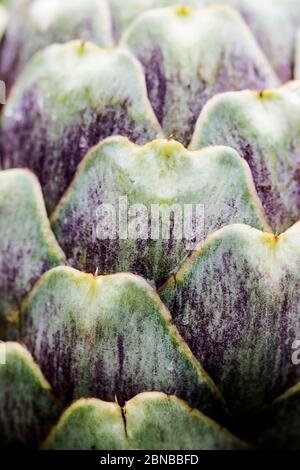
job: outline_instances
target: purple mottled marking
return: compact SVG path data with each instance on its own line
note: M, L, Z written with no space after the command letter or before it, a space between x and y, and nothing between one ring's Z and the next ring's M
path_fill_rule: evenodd
M247 88L252 89L266 89L270 84L268 74L261 70L253 57L245 55L245 50L239 48L230 54L223 52L220 57L218 75L213 83L204 81L199 74L195 74L194 81L189 83L182 76L180 67L174 64L174 69L167 79L163 52L160 45L152 46L150 50L144 51L137 49L136 54L143 66L145 73L148 92L152 106L164 130L186 146L190 143L195 128L196 122L204 106L210 98L221 92L242 90ZM177 89L184 90L184 115L178 115L178 122L173 125L171 129L164 120L168 112L168 107L180 100ZM180 104L177 111L180 112Z
M267 161L265 153L252 150L251 144L238 136L236 149L247 162L249 164L258 194L262 203L267 217L272 228L280 233L299 220L300 200L300 183L299 160L300 152L297 150L288 152L290 156L288 165L294 168L289 170L283 155L278 155L276 162L276 176L278 183L275 187L270 170L267 165Z
M32 258L36 260L35 246L28 250L17 247L12 234L12 241L2 252L0 258L0 297L2 297L4 303L10 306L10 311L1 311L1 299L0 302L0 339L5 339L7 332L7 313L11 313L12 310L18 310L23 299L30 291L36 282L42 274L57 265L56 261L41 257L29 270L28 264ZM0 241L0 253L1 251L1 239Z
M0 434L1 449L9 449L13 450L26 448L27 450L36 449L47 436L52 428L56 423L62 411L48 400L41 400L41 396L31 391L27 394L25 390L19 390L18 395L15 388L9 389L7 394L4 395L1 401L0 406L1 421ZM10 372L10 376L13 377L13 372Z
M182 83L182 79L179 70L172 78L167 79L164 64L164 58L160 46L153 46L147 54L139 53L138 57L144 68L149 98L156 115L164 130L186 146L189 144L197 119L204 104L203 94L205 94L206 85L203 81L199 80L196 91L192 92L192 83ZM168 111L167 107L175 99L178 87L186 90L186 103L189 109L184 116L178 116L182 121L179 128L166 128L163 122Z
M149 99L151 103L155 113L160 123L163 124L163 121L165 109L165 102L167 90L166 74L165 73L163 61L163 56L160 47L157 46L152 49L146 59L141 53L138 57L144 68Z
M258 157L252 149L250 143L246 142L239 138L237 148L241 155L247 162L251 170L258 194L261 200L267 216L272 223L277 219L276 225L283 225L285 217L285 208L281 200L280 193L273 187L271 175L268 169L264 158L258 159Z
M97 269L102 274L110 274L127 271L140 275L149 280L154 280L157 286L161 285L165 282L172 272L176 271L182 263L191 252L188 248L188 242L184 237L181 241L175 239L174 231L175 225L174 214L171 215L170 224L170 239L156 241L151 239L151 220L149 216L149 231L147 240L121 240L118 235L115 240L100 240L95 233L95 229L99 221L96 210L106 199L106 188L113 192L113 184L100 178L95 185L89 189L85 195L84 205L75 202L53 223L53 230L71 266L79 270L90 273L95 273ZM209 220L205 227L206 234L227 224L231 217L236 217L236 206L232 203L232 212L227 211L231 201L225 202L228 218L220 217L215 220ZM120 188L115 188L116 202L119 190L120 196L124 194ZM129 203L135 203L138 201L130 201ZM117 207L117 202L113 205Z
M80 40L92 42L101 46L105 46L105 44L99 44L99 35L96 28L99 26L95 24L94 18L86 17L82 18L79 22L71 25L71 29L56 29L55 25L45 33L37 35L33 41L31 26L29 31L27 22L24 18L25 12L22 17L19 11L17 18L16 14L9 27L0 44L0 77L6 84L8 93L12 86L24 68L27 63L35 53L54 43L65 43L72 40Z
M2 38L0 45L0 79L4 81L6 85L6 91L9 92L17 77L21 71L21 61L20 52L24 43L24 31L21 25L17 24L13 27L10 27L6 33Z
M174 233L175 223L173 212L170 221L170 236L168 240L162 240L161 231L159 241L152 240L150 227L147 240L120 240L117 232L115 240L102 240L95 234L99 221L96 210L102 203L109 202L116 208L118 207L118 197L125 194L130 195L129 175L122 176L121 180L125 185L120 187L119 181L111 175L119 174L119 170L114 167L108 169L106 160L101 167L91 166L90 170L81 174L73 190L73 198L66 202L59 215L53 224L53 230L59 243L67 257L69 265L77 269L94 274L97 269L102 274L110 274L118 272L127 271L138 274L149 280L154 280L157 286L162 285L171 274L177 271L184 260L191 252L190 246L196 239L188 241L184 238L177 241ZM224 198L223 205L224 209L219 214L215 214L214 208L209 212L210 205L206 205L206 211L204 223L204 231L201 242L210 233L234 221L238 221L255 225L252 218L246 217L242 214L236 200ZM140 196L128 201L129 205L136 203L144 203ZM80 196L82 187L90 181L84 193L84 199ZM194 216L193 225L193 233L196 233L196 221ZM147 224L151 227L151 216ZM135 189L140 184L137 179ZM193 202L201 204L201 200ZM200 233L196 234L200 239Z
M140 275L149 280L155 280L157 285L161 285L169 276L172 271L178 268L188 254L184 240L180 242L171 238L163 242L160 249L156 241L151 240L151 233L149 228L149 240L121 240L118 236L113 240L101 240L96 238L93 232L99 221L96 216L94 207L98 207L101 202L105 200L105 193L99 194L96 204L94 197L88 203L83 214L83 208L75 205L65 216L54 223L53 228L59 242L67 257L68 263L74 268L94 274L98 268L100 274L110 274L127 271ZM162 251L159 260L154 261L158 250Z
M239 5L239 12L253 33L259 45L269 59L271 58L268 56L271 51L268 43L270 39L268 32L263 30L260 26L255 17L251 12ZM291 43L290 46L285 48L285 54L278 54L276 64L272 64L273 66L277 65L275 70L278 76L282 83L285 83L293 79L294 69L293 48ZM288 45L289 40L287 40L286 45L287 47ZM280 62L277 60L280 58Z
M61 305L55 296L50 296L33 316L31 311L23 311L23 324L22 339L40 366L43 373L51 384L55 393L65 405L82 396L112 401L117 397L119 403L123 404L140 392L156 390L176 395L196 407L200 406L210 416L219 416L221 409L220 403L212 398L210 389L204 385L200 387L193 368L168 340L164 328L155 314L147 319L151 305L147 305L145 318L141 310L141 301L146 301L147 297L139 297L140 290L135 291L133 286L133 291L129 291L117 301L118 305L112 304L109 314L113 314L115 309L123 311L123 319L118 326L111 326L101 320L109 313L104 308L87 331L81 330L81 318L72 314L73 308L72 302ZM166 381L160 370L160 359L166 360L165 355L172 357L173 370ZM145 352L144 345L150 329L154 328L158 338L153 344L151 351ZM152 309L157 309L157 305L153 304ZM66 316L62 322L64 313Z
M300 303L300 279L293 274L286 273L280 281L280 285L275 284L262 271L253 269L246 259L242 261L230 250L226 252L215 253L202 264L196 265L190 275L171 292L162 293L162 298L169 308L180 332L201 364L220 388L231 409L235 415L251 414L260 410L266 403L270 403L290 386L298 382L300 378L300 368L291 364L291 346L300 331L299 307Z
M77 122L57 133L56 139L51 135L54 124L50 119L51 111L46 112L39 105L39 98L32 88L24 93L19 108L15 109L12 117L6 117L1 142L4 168L17 167L27 167L34 171L41 183L49 211L53 210L55 206L75 174L78 164L90 148L106 137L120 134L127 137L132 141L138 143L143 143L154 137L153 131L148 128L146 124L137 128L135 122L128 116L128 109L131 104L128 99L122 103L100 111L88 109L82 111L78 118Z
M270 85L270 80L268 74L264 72L253 58L253 57L245 55L245 50L240 48L228 54L223 51L219 59L220 65L214 84L205 87L200 98L201 102L201 110L209 99L219 93L234 91L241 91L245 89L256 90L262 90L268 88Z
M24 318L22 338L26 346L33 356L41 368L42 372L50 383L57 397L65 404L70 403L74 397L74 391L77 385L79 378L78 371L76 367L77 361L76 353L73 347L79 341L83 339L78 336L75 322L71 319L68 323L68 327L63 330L57 330L54 332L50 343L47 334L51 329L55 317L59 317L59 304L52 308L56 301L53 296L45 306L43 311L44 331L39 344L38 339L38 331L34 323L31 318Z
M300 181L299 177L300 173L300 152L296 143L286 150L277 155L274 171L275 179L271 172L271 168L272 162L268 156L268 152L277 151L271 148L265 151L259 148L256 141L246 138L241 135L242 131L232 123L232 127L226 125L223 127L216 129L208 139L205 145L228 145L234 148L246 161L250 168L257 192L263 206L268 222L274 231L281 233L299 220L300 200Z
M1 419L0 434L1 449L5 449L10 448L14 450L22 447L26 447L26 449L37 448L49 433L51 429L57 421L62 411L59 404L50 394L48 390L41 390L37 383L38 378L34 376L34 372L30 370L20 357L15 370L15 361L10 362L9 355L6 366L1 372L1 386L4 386L5 394L1 389L0 415Z

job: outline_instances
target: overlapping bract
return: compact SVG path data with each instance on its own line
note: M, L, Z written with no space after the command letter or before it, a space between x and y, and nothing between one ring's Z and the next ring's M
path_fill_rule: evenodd
M222 3L234 8L241 16L247 24L249 28L272 65L278 76L283 83L293 78L294 48L295 33L300 24L300 17L298 0L221 0L187 0L183 3L191 8L200 7L211 6ZM126 8L122 8L123 0L109 0L113 16L115 34L117 38L121 37L123 31L127 29L133 21L140 14L154 8L165 7L174 4L174 0L141 0L137 2L136 0L127 0L126 4Z
M80 39L84 41L90 41L101 47L111 47L113 43L112 28L109 9L105 0L18 0L19 4L12 18L8 23L7 30L0 48L0 75L10 89L26 64L36 52L53 43L62 43L75 39Z
M126 403L122 410L117 403L107 403L97 400L80 400L70 407L64 414L57 425L52 431L44 445L45 449L101 449L122 450L126 449L137 450L179 450L183 449L212 450L244 450L248 448L246 444L241 441L202 414L197 410L192 410L183 402L175 397L153 392L140 394ZM181 430L174 437L174 429Z
M19 309L21 301L30 290L41 275L46 271L57 265L65 264L65 256L56 241L49 224L39 183L32 173L27 170L14 169L0 172L0 265L0 331L6 328L12 311Z
M199 118L190 148L201 148L209 145L226 144L236 149L249 165L252 173L259 196L262 202L269 222L274 231L278 233L285 230L299 220L300 204L300 82L294 82L293 86L289 85L275 90L269 90L258 92L245 91L220 94L210 101L205 108Z
M179 330L195 355L218 385L228 402L232 412L239 418L246 414L256 414L291 385L299 381L300 367L292 363L293 344L300 332L299 264L300 260L300 223L298 223L280 236L261 232L244 225L231 225L217 232L209 237L203 247L188 260L174 278L165 285L161 292L161 298L168 307Z
M141 66L130 54L123 50L107 50L101 49L90 43L76 41L62 45L53 45L34 57L15 87L4 110L2 118L2 155L4 168L12 167L28 167L36 173L41 183L48 209L52 211L74 175L78 164L89 149L105 137L120 134L128 137L135 142L144 143L157 137L161 131L147 97L145 82Z
M263 230L268 229L249 169L235 152L225 147L212 147L201 151L189 152L180 144L172 140L156 140L144 146L134 145L124 138L117 137L105 140L93 149L81 164L75 179L62 199L51 218L53 230L61 247L66 254L70 265L83 271L94 273L96 269L105 274L120 272L135 272L158 285L178 270L183 261L208 234L230 223L243 222ZM190 235L184 232L185 209L188 205L195 213L197 204L203 213L199 222ZM114 209L105 216L99 209L107 206ZM104 216L105 232L101 232L100 220ZM119 223L121 216L126 224L125 229ZM158 229L155 234L153 226L156 222ZM122 200L126 207L122 208ZM175 214L172 220L172 210Z
M82 41L89 39L106 46L112 41L105 3L85 2L88 20L100 21L85 37L86 23L76 31L76 18L69 17L60 34L61 2L52 2L53 23L38 12L51 0L32 1L36 27L23 30L24 47L17 43L9 60L22 51L16 70L23 67L33 52L31 41L41 39L38 48L55 40L81 39L68 44L52 46L36 55L18 79L2 117L2 165L6 168L26 166L39 177L49 213L55 211L50 221L63 251L52 234L37 180L26 170L8 170L0 173L0 292L1 338L19 335L33 356L16 343L7 343L7 366L0 366L0 420L3 445L39 446L52 428L44 448L144 449L149 448L245 448L244 444L197 411L192 411L178 399L163 394L174 394L231 428L234 419L234 428L258 446L299 448L299 366L291 363L292 343L299 335L299 223L279 236L271 234L255 189L261 198L270 226L281 233L299 219L298 130L299 82L278 90L255 92L237 90L270 88L292 77L293 62L298 77L297 48L293 45L300 18L293 14L294 0L276 3L238 0L226 1L242 14L223 6L198 9L179 6L146 12L125 32L119 49L105 51ZM121 191L133 203L203 203L207 210L205 236L218 229L176 273L187 254L180 245L167 248L162 239L152 244L99 245L92 236L96 206L105 201L114 204ZM173 276L160 293L172 316L155 293L141 278L128 274L97 277L97 270L101 273L134 270L159 284L172 272ZM111 0L116 36L121 36L122 23L135 16L129 1L126 10L118 9L118 0ZM172 140L157 140L145 146L137 146L171 133L194 150L210 144L229 144L239 151L244 160L232 149L219 146L190 152ZM294 388L254 421L255 439L247 427L247 421L293 384ZM85 157L88 151L103 139L119 133L133 141L118 137L102 142ZM223 394L231 414L229 419L221 394L204 370L208 371ZM140 2L143 10L171 2ZM93 274L84 274L67 267L49 268L66 263ZM63 409L82 396L93 398L76 401L56 422ZM206 103L212 95L230 90L235 93L226 93ZM250 224L260 230L241 225L222 226L238 222ZM96 14L91 8L103 8L104 16ZM2 51L10 45L7 33ZM173 427L180 427L182 432L174 436ZM139 394L150 389L165 392ZM191 4L216 3L196 0ZM284 34L277 35L278 22Z

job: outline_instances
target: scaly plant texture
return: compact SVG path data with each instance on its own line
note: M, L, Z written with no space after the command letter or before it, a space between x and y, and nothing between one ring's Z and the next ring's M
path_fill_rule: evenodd
M130 450L300 449L300 81L300 12L298 0L190 0L177 6L173 0L18 0L0 2L0 78L6 83L7 101L1 110L0 201L0 444L2 448ZM194 206L201 209L191 216L189 230L179 232L177 223L185 210ZM153 226L153 214L159 215Z

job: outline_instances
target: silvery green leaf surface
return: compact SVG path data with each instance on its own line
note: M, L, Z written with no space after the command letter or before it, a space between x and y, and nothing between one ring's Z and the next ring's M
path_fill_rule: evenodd
M148 100L142 67L134 57L128 52L117 49L101 49L90 43L76 41L60 45L52 45L36 55L28 65L11 93L2 115L3 153L3 168L16 167L28 167L36 173L40 181L48 210L53 209L74 175L78 164L91 147L107 136L121 134L139 143L144 143L160 135L161 130Z
M280 84L275 73L245 24L234 10L226 6L218 5L213 7L189 9L188 7L178 5L167 8L152 10L140 16L131 26L123 36L121 46L126 47L139 59L144 68L150 101L166 135L171 135L185 145L190 143L196 121L204 105L211 97L220 92L246 89L262 89Z
M122 409L117 403L108 403L93 399L87 400L80 400L67 409L51 432L44 444L45 449L58 449L111 450L115 449L122 450L128 449L134 450L246 450L248 446L229 432L208 418L197 410L190 409L184 402L173 396L167 396L161 393L150 392L141 394L128 401Z
M194 357L174 326L169 313L155 292L142 278L126 273L109 276L97 276L83 273L67 267L60 267L50 271L43 276L23 304L21 312L22 324L22 340L40 365L42 371L51 384L56 394L66 403L82 397L93 397L113 401L116 397L122 403L140 392L156 390L176 395L211 416L219 416L224 407L221 396L211 380Z
M156 140L143 146L137 146L121 136L105 140L90 152L80 166L75 179L57 207L51 219L53 229L70 265L80 270L93 273L98 269L103 275L119 272L134 272L160 285L173 273L177 271L184 260L210 233L230 223L246 223L263 230L268 228L259 199L256 193L249 168L236 152L229 148L216 146L199 151L191 152L174 140ZM184 229L188 206L202 211L198 222L190 236ZM102 227L101 208L108 206L113 209L104 219L103 225L110 225L110 238L101 232ZM158 220L159 234L153 234L153 225ZM155 219L154 206L159 208L159 219ZM124 218L125 229L120 222L120 218ZM175 218L171 224L173 209ZM179 226L180 232L174 240ZM135 230L138 223L139 231Z
M55 266L65 264L65 256L58 244L51 230L47 216L41 191L38 181L28 170L17 170L0 171L0 297L0 313L1 337L5 336L5 329L12 311L18 310L21 302L26 294L30 291L34 284L43 273Z
M109 47L113 46L112 27L110 13L106 0L27 0L23 1L19 0L19 4L15 8L15 12L9 21L5 36L0 48L0 73L9 88L13 85L16 79L32 56L38 51L53 43L63 43L75 39L79 39L83 41L90 41L101 47Z
M48 383L43 376L39 368L33 360L30 354L19 343L5 343L0 346L5 349L5 364L0 364L0 435L1 447L12 447L16 445L22 445L28 447L37 447L46 436L58 418L61 411L61 407L59 403L55 398Z
M298 81L276 90L267 90L260 92L253 92L248 90L221 94L213 98L204 109L198 120L194 136L191 145L191 149L202 148L208 145L225 144L235 148L248 163L251 170L258 194L263 204L268 221L275 232L280 233L299 220L300 208L300 122L298 117L300 112L300 85Z
M219 387L237 420L243 420L245 416L258 413L291 385L299 381L300 367L292 363L293 344L300 331L299 263L300 259L300 224L298 223L279 237L244 225L234 225L226 227L210 236L202 248L191 257L161 290L161 298L170 310L173 319L183 337L197 358Z

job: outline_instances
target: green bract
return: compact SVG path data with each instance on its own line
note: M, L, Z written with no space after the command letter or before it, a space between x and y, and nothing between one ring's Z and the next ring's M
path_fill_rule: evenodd
M5 343L6 355L6 365L0 365L0 432L1 446L25 445L30 446L37 446L41 440L45 438L51 427L58 418L61 408L51 392L50 386L26 349L16 343Z
M183 4L191 8L218 5L222 3L236 9L245 21L280 78L283 82L292 78L292 70L294 47L295 32L300 23L300 15L297 0L221 0L187 0ZM125 29L129 27L132 21L141 13L151 9L169 6L175 3L181 3L170 0L126 0L126 8L122 8L123 0L109 0L113 15L115 31L118 38ZM277 34L279 30L282 34Z
M210 415L214 415L218 409L219 396L215 387L194 358L188 348L172 325L169 314L155 293L145 281L128 273L104 277L98 277L62 267L50 271L43 276L23 305L21 310L22 326L21 338L37 360L56 393L65 402L82 397L99 397L111 401L116 397L122 402L140 392L148 390L160 390L171 394L175 393L195 406L199 406Z
M219 387L230 406L232 413L239 418L244 415L258 413L266 404L274 399L293 383L299 380L300 368L292 363L292 346L299 333L300 323L300 299L299 295L300 277L298 268L300 260L300 222L280 236L264 233L244 225L231 225L217 232L209 237L203 247L184 264L181 269L161 290L161 298L168 307L179 330L195 355Z
M65 257L51 231L44 204L39 184L35 177L28 170L8 170L0 172L0 247L0 329L4 327L12 310L18 309L23 298L31 289L42 273L55 266L65 263Z
M192 410L183 402L175 397L153 392L140 394L126 403L123 409L116 403L107 403L97 400L80 400L70 407L63 415L58 424L52 431L44 445L45 449L120 449L154 450L158 449L167 450L195 449L208 450L242 450L248 448L244 443L196 410ZM174 430L181 430L175 434Z
M113 41L109 10L105 0L22 0L8 26L4 40L1 46L0 65L0 73L10 88L15 80L34 53L53 43L62 43L74 39L79 39L93 42L97 45L104 47L112 47Z
M189 144L197 118L206 101L217 93L229 90L240 90L245 88L262 89L278 84L275 74L247 28L234 10L223 6L201 9L190 9L178 6L170 8L153 10L140 16L123 37L121 44L133 52L142 64L144 68L150 101L165 132L186 145Z
M27 67L10 96L2 117L2 131L5 136L3 144L3 158L4 166L30 167L38 176L46 198L47 208L53 209L74 175L77 165L88 150L100 140L111 135L122 134L139 143L143 143L156 137L161 131L147 97L145 82L141 66L131 54L122 50L107 50L101 49L92 44L76 41L62 45L54 45L37 54Z
M124 271L135 272L160 285L172 272L176 272L182 262L195 247L192 242L200 244L209 233L230 223L243 222L261 229L267 228L260 202L256 194L250 171L241 158L231 149L223 147L211 147L201 151L189 152L180 144L172 140L156 140L142 147L133 144L123 137L114 137L106 140L93 149L81 164L75 179L61 201L51 219L54 232L68 259L69 264L81 270L94 273L96 269L105 274ZM182 219L190 206L196 212L196 205L200 206L202 217L189 238L185 235ZM114 210L109 211L101 225L101 205L107 205ZM119 218L124 217L125 228L120 232ZM109 223L111 239L107 239L107 223ZM172 234L177 230L177 240L172 239ZM153 225L157 222L158 228ZM163 226L160 231L160 222Z
M8 101L1 111L0 170L0 447L17 448L123 450L180 450L270 448L300 448L300 273L300 81L283 82L300 77L299 35L300 15L298 0L222 0L190 0L179 6L171 0L25 0L0 3L0 78L7 82Z
M258 92L244 91L221 94L217 96L208 103L198 120L195 133L190 148L199 148L214 144L226 144L236 149L249 165L256 185L257 190L264 207L268 220L274 231L280 233L299 220L300 206L300 197L299 193L300 185L300 96L296 86Z

